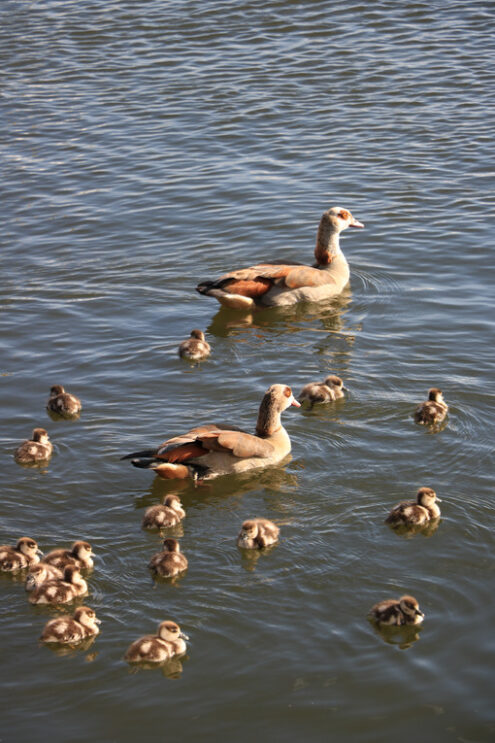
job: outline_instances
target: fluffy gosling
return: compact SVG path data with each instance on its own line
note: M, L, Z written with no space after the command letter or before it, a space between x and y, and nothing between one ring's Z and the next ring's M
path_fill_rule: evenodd
M54 643L69 644L77 643L91 636L96 636L100 631L98 626L102 622L97 618L94 610L86 606L81 606L76 609L73 616L62 616L49 620L45 626L40 637L40 641L46 643Z
M244 521L237 539L237 544L240 548L247 549L261 549L277 542L279 537L280 529L272 522L267 519L261 518L257 518Z
M149 662L156 663L160 663L169 659L177 655L183 655L186 651L187 647L185 641L189 639L181 630L178 624L172 621L167 620L160 623L156 635L146 635L133 642L125 653L124 658L129 663Z
M405 625L417 625L422 623L424 618L424 614L419 608L419 603L413 596L405 595L398 599L389 599L381 601L374 605L370 610L369 617L378 623L384 625L404 626Z

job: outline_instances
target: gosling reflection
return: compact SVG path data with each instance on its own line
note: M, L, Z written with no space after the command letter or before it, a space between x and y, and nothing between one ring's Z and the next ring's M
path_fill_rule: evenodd
M378 624L370 618L370 623L376 634L380 636L385 643L396 646L401 650L408 650L414 643L420 639L420 632L423 626L400 626L402 627L381 625Z
M136 674L142 671L147 671L159 669L164 677L170 680L175 680L179 679L183 671L183 662L188 661L189 655L185 655L180 658L174 658L158 663L143 661L138 664L129 665L129 674Z

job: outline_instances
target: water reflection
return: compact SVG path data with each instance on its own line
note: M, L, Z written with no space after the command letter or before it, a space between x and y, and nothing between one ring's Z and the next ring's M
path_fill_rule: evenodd
M39 642L39 647L45 647L55 655L59 657L73 657L88 650L94 644L96 637L92 636L84 639L77 643L66 643L62 644L56 643L47 643ZM93 652L86 657L86 662L92 662L96 658L98 654L97 652Z
M274 544L261 549L245 549L238 547L238 550L241 556L241 564L243 569L249 572L253 572L256 568L258 562L261 557L265 558L266 557L277 548L278 544Z
M441 519L439 516L438 518L432 519L425 525L415 525L397 524L399 525L388 524L389 527L396 535L407 538L411 538L418 534L420 534L425 537L431 537L438 529Z
M46 412L49 418L54 422L66 421L73 422L80 420L80 412L70 416L66 415L62 415L53 411L46 407Z
M346 333L343 317L352 299L351 287L346 287L339 297L325 302L315 303L300 303L286 307L258 308L252 312L246 313L233 310L222 307L214 316L207 329L209 333L218 337L227 337L245 329L255 329L262 330L268 333L279 332L282 326L285 332L297 333L308 328L304 327L310 322L314 327L318 323L327 333Z
M414 643L420 639L421 625L413 626L389 626L377 624L373 619L368 619L369 622L373 628L376 634L380 636L385 643L396 646L401 650L408 650Z
M161 663L143 662L132 664L129 668L129 674L135 674L141 671L152 670L160 670L162 675L166 678L173 680L179 679L183 671L183 661L187 661L189 656L185 655L180 658L174 658L164 661Z
M185 509L200 502L211 502L219 498L227 497L238 497L255 490L264 489L275 493L298 488L298 475L293 472L287 472L284 468L292 459L292 455L290 454L276 465L246 473L221 476L212 480L195 482L191 480L173 481L155 477L147 493L135 501L136 508L146 507L154 503L162 502L166 496L173 493L179 495Z

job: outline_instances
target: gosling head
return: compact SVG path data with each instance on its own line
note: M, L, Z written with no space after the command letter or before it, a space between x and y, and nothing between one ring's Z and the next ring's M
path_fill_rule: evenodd
M182 508L182 504L180 499L177 495L173 494L168 494L163 501L163 505L172 509L175 510L178 508Z
M243 522L239 536L240 540L250 540L255 539L258 534L258 525L255 521L247 520Z
M424 613L419 609L419 604L417 600L413 597L408 595L403 595L399 600L399 606L404 615L411 619L414 623L418 623L422 622L424 617Z
M204 332L198 329L193 329L190 334L190 337L196 339L203 341L205 340L205 337Z
M432 506L436 501L441 503L441 499L437 497L436 493L432 488L426 487L420 487L417 492L417 503L422 506L427 508Z
M177 641L180 637L184 640L189 640L189 638L186 634L182 632L178 624L169 620L161 622L158 628L158 636L165 641L172 642Z
M16 550L26 556L29 560L33 560L36 556L41 558L43 555L37 544L35 540L27 537L23 537L18 540L16 547Z
M172 552L176 552L176 553L180 552L180 546L179 541L173 538L166 538L163 542L163 547L164 551Z
M346 391L345 387L342 379L336 375L330 375L325 378L324 383L327 387L334 388L336 392Z
M71 548L71 554L77 559L84 560L88 558L92 555L92 547L88 542L80 540L76 540L73 544Z
M64 386L60 385L53 385L50 389L50 397L55 397L65 392Z
M428 392L428 400L434 402L440 403L444 403L445 401L444 400L442 391L438 388L430 388Z
M75 565L67 565L64 570L63 581L69 583L76 583L81 580L82 577L79 568Z
M101 620L97 618L94 610L89 607L85 606L81 606L76 609L74 613L74 619L81 624L86 627L90 629L96 629L96 625L101 624Z
M48 443L49 437L47 431L43 428L34 428L32 435L32 440L39 443L44 444Z

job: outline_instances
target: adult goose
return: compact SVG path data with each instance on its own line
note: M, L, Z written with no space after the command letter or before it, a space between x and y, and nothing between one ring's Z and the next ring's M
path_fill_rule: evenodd
M281 413L291 405L300 407L300 403L294 398L291 387L281 384L274 384L268 389L263 398L259 410L255 434L250 434L234 428L212 424L203 425L166 441L157 448L125 455L122 459L131 459L133 466L152 469L165 479L175 479L196 478L210 479L220 475L238 473L274 464L282 460L291 451L291 443L288 435L281 423Z
M348 210L337 207L332 207L322 214L317 234L315 252L316 263L312 266L295 263L260 264L224 274L219 279L202 281L196 288L199 293L214 297L224 306L234 309L250 309L256 306L276 306L291 305L301 301L322 301L340 294L348 282L350 273L347 261L340 249L339 240L340 233L348 227L364 228L363 224L353 217Z

